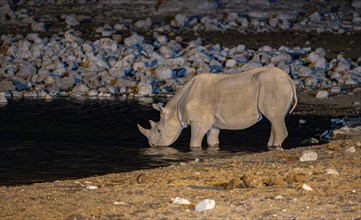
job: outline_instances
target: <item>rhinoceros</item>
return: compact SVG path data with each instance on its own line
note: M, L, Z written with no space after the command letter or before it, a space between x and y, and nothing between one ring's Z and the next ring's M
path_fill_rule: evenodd
M191 134L190 147L200 147L204 136L207 135L207 144L211 147L219 145L219 139L220 129L237 130L247 128L260 121L264 115L271 123L271 128L270 137L267 144L268 150L282 150L282 143L288 135L288 133L285 123L285 116L293 111L297 104L297 98L295 86L293 80L283 70L273 67L259 67L248 71L234 74L214 74L206 73L197 75L187 82L168 102L164 108L161 104L153 104L153 107L160 112L160 122L149 121L152 128L146 129L137 124L142 134L147 137L150 146L168 146L175 142L180 135L183 129L189 125L191 126ZM294 103L290 111L292 101Z

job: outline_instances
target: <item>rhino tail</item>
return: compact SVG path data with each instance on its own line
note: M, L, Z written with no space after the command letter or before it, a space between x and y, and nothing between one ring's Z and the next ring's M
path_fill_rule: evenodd
M298 102L297 94L296 91L296 87L292 79L290 78L289 77L289 81L291 85L293 94L293 99L294 103L290 111L288 112L291 113L292 113L296 107Z

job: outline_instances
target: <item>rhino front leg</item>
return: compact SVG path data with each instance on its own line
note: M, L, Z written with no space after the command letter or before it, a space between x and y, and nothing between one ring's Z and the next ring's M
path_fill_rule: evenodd
M190 123L191 127L191 134L190 147L201 147L202 141L204 136L209 128L210 127L206 128L203 125L202 127L202 123L196 122L192 122Z
M218 147L219 145L219 137L220 129L213 127L207 132L207 143L209 147Z

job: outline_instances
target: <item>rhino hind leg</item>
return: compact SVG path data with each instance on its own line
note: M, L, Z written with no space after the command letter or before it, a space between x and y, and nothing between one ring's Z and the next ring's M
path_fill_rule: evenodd
M269 119L271 123L271 132L269 140L267 145L268 150L283 150L282 148L282 144L288 135L288 133L285 122L284 117L276 117L278 118Z
M213 127L207 132L207 141L208 147L218 147L219 145L219 137L220 129Z

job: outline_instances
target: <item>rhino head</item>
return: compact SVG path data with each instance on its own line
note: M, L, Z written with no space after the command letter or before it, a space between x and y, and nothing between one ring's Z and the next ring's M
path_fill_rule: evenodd
M177 117L168 107L164 107L160 104L153 104L153 108L160 111L160 122L155 122L150 120L151 129L146 129L142 127L138 124L138 128L143 135L148 138L149 145L153 147L157 146L168 146L175 142L179 136L182 130L182 126Z

